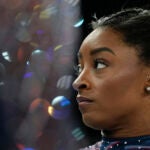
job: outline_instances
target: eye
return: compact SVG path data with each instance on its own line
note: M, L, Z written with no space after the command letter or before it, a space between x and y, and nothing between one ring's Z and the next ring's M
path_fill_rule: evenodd
M103 59L98 59L94 60L94 68L98 69L102 69L107 67L108 66Z
M81 64L77 64L79 65L74 66L75 74L78 75L82 72L83 68L82 69Z

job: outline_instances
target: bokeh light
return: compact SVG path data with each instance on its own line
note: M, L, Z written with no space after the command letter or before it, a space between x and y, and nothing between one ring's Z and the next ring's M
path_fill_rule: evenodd
M2 57L3 55L4 59L10 62L11 62L11 60L10 55L8 51L4 51L3 53L2 51Z
M73 80L73 76L71 75L65 75L63 76L62 76L58 79L57 84L57 88L66 90L70 88L71 88Z
M79 126L78 128L75 128L72 132L73 137L74 136L77 141L78 141L84 138L85 136L85 135L81 129L80 128Z
M36 150L33 148L25 148L22 150Z
M0 0L0 15L2 19L0 23L0 105L0 118L2 115L0 130L1 128L0 134L3 137L0 141L5 143L6 150L16 149L19 150L75 150L79 148L86 136L81 128L83 125L79 119L77 112L78 110L75 99L72 84L74 77L73 67L75 63L74 58L79 47L78 45L81 39L81 29L85 21L83 16L80 12L81 0Z
M74 28L75 26L76 28L81 26L84 22L84 19L80 19L79 21L74 24Z
M58 96L56 97L52 100L51 105L48 109L49 114L54 118L57 119L61 119L59 120L63 119L67 119L65 118L69 117L70 113L71 105L70 107L71 103L70 100L69 100L64 96Z
M48 114L48 108L50 104L47 100L39 98L38 98L34 100L33 101L30 105L29 110L29 112L37 111L35 110L37 109L44 112L46 116L46 113L48 116L47 112Z

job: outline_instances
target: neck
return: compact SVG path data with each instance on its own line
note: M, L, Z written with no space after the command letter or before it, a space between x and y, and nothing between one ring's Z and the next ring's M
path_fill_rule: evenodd
M141 104L137 109L130 113L130 115L119 118L121 119L117 119L117 121L110 126L108 127L110 128L102 129L101 132L103 137L114 138L118 138L135 137L139 136L150 135L150 101L149 96L147 99L143 99Z
M119 138L134 137L148 135L150 135L150 117L145 115L144 117L144 114L141 118L141 116L134 117L133 121L124 123L123 125L119 125L116 127L111 129L107 129L101 130L101 133L103 137L114 138Z
M149 133L150 129L150 126L148 130L147 128L144 132L144 129L143 131L131 130L133 131L125 130L127 131L123 130L116 131L112 130L101 130L101 133L102 137L113 138L123 138L134 137L143 136L150 135L150 131Z

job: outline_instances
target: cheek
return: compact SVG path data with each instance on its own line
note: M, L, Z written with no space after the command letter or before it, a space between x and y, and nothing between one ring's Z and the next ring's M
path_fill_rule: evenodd
M100 98L102 96L111 97L111 98L115 97L119 97L125 92L126 86L121 80L117 79L111 79L113 80L107 79L109 80L103 80L98 86L100 87L98 87L101 92L99 93L100 95L99 94Z
M90 124L93 123L92 126L96 128L99 127L103 129L106 128L110 128L117 125L116 124L123 119L123 121L126 120L128 120L128 116L130 116L131 112L132 112L137 109L135 105L136 101L136 100L133 96L129 94L132 91L133 87L133 82L132 84L128 77L122 77L117 76L112 79L107 79L97 82L96 83L97 86L94 88L98 90L94 90L97 92L93 92L94 96L96 101L94 111L91 111L91 114L89 113L91 117L85 117L86 122Z
M121 106L122 107L128 106L130 102L131 103L134 103L135 97L134 98L137 85L136 76L132 74L117 74L119 75L115 76L112 78L109 77L102 80L96 83L97 87L95 88L99 89L97 95L98 98L99 96L99 102L105 105L105 103L107 107L111 107L111 109L112 109L114 105L114 109Z

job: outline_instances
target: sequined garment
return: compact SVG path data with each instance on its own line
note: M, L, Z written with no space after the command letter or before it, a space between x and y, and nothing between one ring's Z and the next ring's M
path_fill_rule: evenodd
M101 138L103 139L99 142L98 142L95 144L88 147L79 149L80 150L150 150L150 136L139 136L139 137L123 138L114 138L116 139L110 138Z

